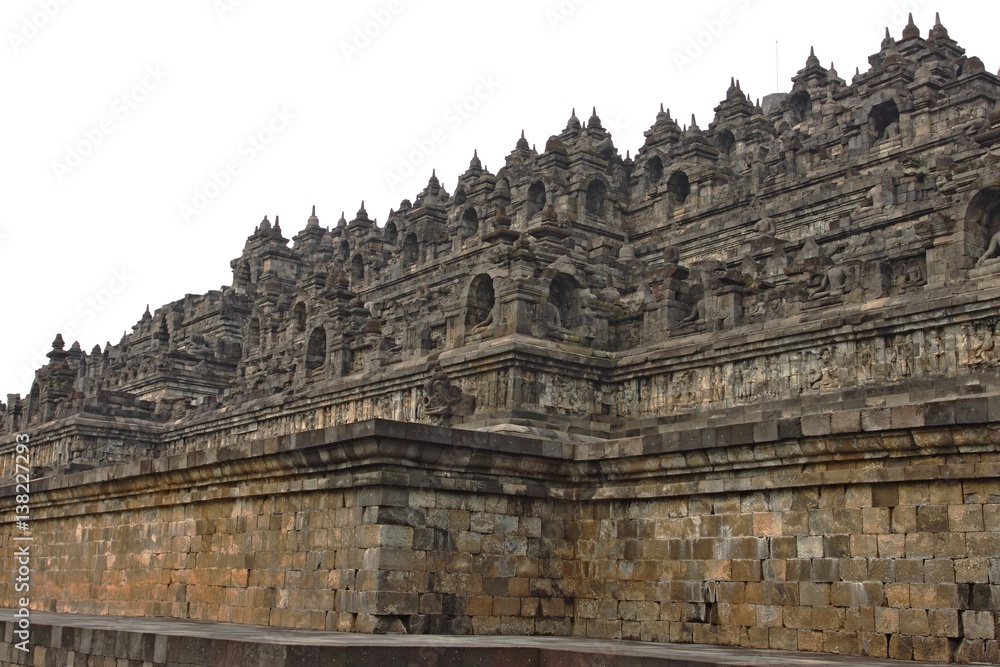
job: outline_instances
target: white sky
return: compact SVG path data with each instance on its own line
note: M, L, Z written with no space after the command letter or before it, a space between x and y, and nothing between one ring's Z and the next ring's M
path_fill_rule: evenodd
M573 106L584 123L594 104L620 152L637 150L662 101L682 124L695 112L700 127L706 128L733 75L754 99L790 87L789 79L803 66L811 44L824 67L832 62L847 81L879 47L887 24L898 40L909 9L924 36L938 8L951 37L995 72L1000 64L995 29L1000 12L996 3L905 0L795 4L772 0L706 0L698 2L583 0L507 0L491 3L451 0L370 0L350 3L325 0L101 0L4 0L0 12L0 88L6 97L0 131L2 214L0 221L0 274L5 295L0 331L0 393L27 392L33 372L57 332L89 349L130 331L148 303L154 309L187 293L202 293L232 282L229 266L262 216L279 214L286 238L302 229L314 203L323 226L334 226L343 209L350 220L362 201L380 225L403 198L414 199L434 168L450 193L474 150L495 174L524 128L528 141L543 147L548 137L562 130ZM237 172L215 189L210 173L224 171L228 162ZM210 197L196 202L195 189ZM357 38L367 28L375 37Z

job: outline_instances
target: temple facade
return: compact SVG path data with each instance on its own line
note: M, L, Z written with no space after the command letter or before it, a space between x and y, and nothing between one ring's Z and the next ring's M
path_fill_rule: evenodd
M850 82L811 53L788 91L755 103L734 79L707 126L680 124L662 107L637 151L622 156L595 111L584 121L575 115L538 150L522 135L500 169L490 173L476 155L450 191L432 174L425 189L376 224L364 208L326 228L313 213L289 242L278 218L260 221L232 265L232 285L147 311L122 341L86 351L57 337L27 396L8 394L0 416L0 472L13 481L15 435L31 437L34 536L45 561L32 580L32 608L49 611L155 616L363 632L542 634L721 644L943 661L1000 660L1000 80L936 23L924 38L912 21L898 37L889 35ZM15 488L0 487L4 568L13 558Z

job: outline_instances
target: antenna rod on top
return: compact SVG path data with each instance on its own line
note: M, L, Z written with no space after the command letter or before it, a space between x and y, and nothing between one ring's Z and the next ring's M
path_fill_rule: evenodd
M776 72L776 76L775 83L776 81L775 93L779 92L779 79L778 56L778 42L776 39L775 44L775 54Z

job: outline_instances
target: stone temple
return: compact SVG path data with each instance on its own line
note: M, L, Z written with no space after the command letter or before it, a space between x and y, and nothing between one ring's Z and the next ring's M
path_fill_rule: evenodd
M924 37L911 20L900 36L886 36L864 71L847 80L811 53L785 93L754 103L734 80L707 126L681 125L661 108L637 152L622 156L597 114L572 117L538 152L522 135L496 174L475 158L449 191L436 177L377 226L364 208L327 230L314 212L289 242L278 218L259 222L232 266L232 285L147 311L122 341L88 351L57 336L27 395L9 394L1 415L2 568L15 572L15 436L31 437L31 611L192 619L259 626L378 633L562 636L723 645L937 661L1000 661L1000 79L962 49L939 20ZM4 601L18 600L12 580L0 582ZM8 624L2 664L15 662ZM54 641L48 654L84 650Z

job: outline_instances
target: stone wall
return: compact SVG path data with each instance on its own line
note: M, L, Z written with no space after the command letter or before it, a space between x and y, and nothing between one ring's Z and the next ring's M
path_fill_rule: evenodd
M811 54L787 93L756 106L734 79L706 129L680 125L662 108L639 150L622 158L595 111L585 124L576 115L537 152L523 135L495 175L475 155L450 194L436 177L378 226L363 209L325 229L314 211L290 245L277 221L261 220L232 264L232 285L147 311L119 342L86 350L57 336L29 391L0 403L0 476L10 481L16 433L31 435L32 525L41 561L33 584L35 609L153 615L371 632L531 633L694 641L916 658L997 660L993 494L1000 410L1000 80L960 47L938 20L925 40L911 23L898 41L889 36L849 83ZM0 521L11 521L12 488L0 492Z
M37 562L31 592L33 610L200 619L286 627L373 632L554 635L702 643L942 661L998 660L1000 592L1000 466L996 429L984 421L1000 404L994 397L945 401L933 408L847 411L779 422L693 429L698 442L659 434L586 446L377 420L40 480L33 491L38 510L31 520ZM13 525L3 525L3 568L11 569ZM9 486L0 493L5 518L13 499ZM13 596L6 581L0 594Z

